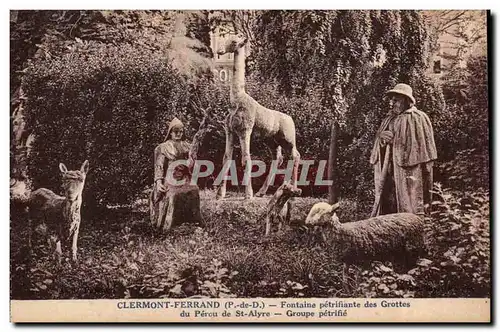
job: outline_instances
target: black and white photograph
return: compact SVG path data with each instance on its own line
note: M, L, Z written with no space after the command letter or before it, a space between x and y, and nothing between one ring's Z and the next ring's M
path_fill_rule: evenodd
M387 307L417 299L491 299L490 224L490 172L489 47L490 12L486 10L10 10L10 300L117 300L117 310L170 300L283 299L282 310L307 307L305 299L330 300L327 322L352 306L381 298ZM282 314L293 321L295 314Z

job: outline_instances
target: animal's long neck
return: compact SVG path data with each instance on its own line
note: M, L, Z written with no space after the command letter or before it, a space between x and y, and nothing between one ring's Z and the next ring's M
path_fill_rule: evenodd
M231 92L234 96L245 92L245 48L244 46L234 52L233 75L231 88Z
M70 228L70 234L73 232L80 221L80 212L82 201L82 195L80 192L76 199L72 201L67 198L66 198L64 210L64 216L67 223L71 225Z

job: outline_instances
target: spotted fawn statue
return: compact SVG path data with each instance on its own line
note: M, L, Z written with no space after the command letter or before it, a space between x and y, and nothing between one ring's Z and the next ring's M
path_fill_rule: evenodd
M53 250L55 246L55 255L59 263L61 262L62 252L62 246L68 247L71 240L71 245L72 261L77 262L77 245L81 216L82 193L84 186L86 177L89 167L89 163L86 159L79 170L68 171L67 167L62 163L58 164L62 177L63 196L59 196L50 190L45 188L40 188L32 192L28 202L30 225L30 231L29 246L32 247L32 239L36 228L41 226L48 232L49 242Z

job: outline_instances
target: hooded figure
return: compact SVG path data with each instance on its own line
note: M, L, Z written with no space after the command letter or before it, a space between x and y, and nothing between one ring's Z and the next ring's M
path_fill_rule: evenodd
M412 88L405 84L398 84L392 89L386 93L393 97L394 105L388 115L383 121L377 133L374 146L371 154L370 161L374 168L375 192L375 205L372 215L407 212L423 216L424 212L424 204L431 204L431 192L433 181L433 162L437 157L432 125L427 115L415 107L415 99L412 94Z
M168 214L167 209L171 208L172 204L165 194L171 187L175 185L175 181L183 180L184 179L189 183L190 176L188 167L184 165L177 165L171 174L167 174L170 163L177 160L187 160L191 144L182 140L184 124L179 119L175 117L169 124L166 136L165 141L156 147L154 153L154 184L151 199L150 214L151 212L151 222L161 227L165 223L165 219ZM165 227L170 227L170 225L165 224Z
M183 131L184 125L176 116L169 124L166 136L164 142L160 144L156 147L154 152L155 170L154 180L155 184L159 182L163 185L166 185L165 181L169 162L181 159L187 159L188 157L190 147L190 143L186 141L182 141Z

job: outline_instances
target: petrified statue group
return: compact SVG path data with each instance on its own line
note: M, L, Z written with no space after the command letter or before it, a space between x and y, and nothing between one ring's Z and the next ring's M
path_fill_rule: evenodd
M380 256L396 253L403 244L411 243L421 251L423 244L423 216L429 203L433 176L432 165L437 156L431 121L426 114L414 106L416 102L411 86L400 83L386 93L391 99L389 110L376 135L370 159L374 169L375 199L370 219L341 224L335 212L340 204L319 203L312 206L304 225L314 227L330 227L336 242L346 247L344 260L351 262L359 257L360 253L372 253ZM252 133L258 132L276 152L276 161L280 164L284 161L283 151L293 162L291 182L284 182L267 202L265 235L269 235L274 222L280 227L290 219L290 211L294 197L301 196L301 190L296 187L300 154L297 148L295 123L289 115L262 106L245 91L245 62L247 39L233 35L218 50L219 54L232 53L234 57L233 76L230 88L231 107L226 118L224 127L226 140L223 162L223 173L227 172L227 165L232 161L235 138L239 139L241 150L241 164L245 171L245 199L252 199L254 195L250 176L252 163L250 153ZM154 180L149 202L150 221L153 225L162 230L169 230L173 225L185 221L201 222L199 188L191 181L198 150L207 130L206 115L192 143L184 139L184 125L177 117L171 120L166 131L165 140L154 149ZM65 165L59 164L63 181L64 197L43 188L34 191L29 200L30 220L44 214L46 223L55 230L53 241L59 258L61 253L61 242L71 237L72 245L72 259L77 260L77 242L80 219L81 195L89 164L86 160L79 171L68 171ZM226 197L227 178L223 177L215 197L220 200ZM271 172L265 182L255 196L264 196L269 189Z

